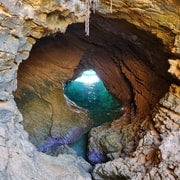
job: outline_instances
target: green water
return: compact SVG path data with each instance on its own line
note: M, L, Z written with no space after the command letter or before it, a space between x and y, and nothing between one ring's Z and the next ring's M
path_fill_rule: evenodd
M72 81L65 86L64 91L65 95L72 101L77 105L83 108L87 109L90 117L93 122L93 126L98 126L102 124L113 120L119 117L120 115L120 109L122 106L122 102L117 99L111 94L108 91L101 80L97 77L95 72L92 70L88 71L85 71L80 77L73 81ZM70 145L70 147L74 149L77 153L77 155L81 156L85 158L86 158L87 136L88 135L84 135L76 142Z

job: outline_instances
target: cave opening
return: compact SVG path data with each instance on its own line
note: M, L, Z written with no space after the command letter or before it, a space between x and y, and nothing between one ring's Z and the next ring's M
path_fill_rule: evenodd
M90 117L93 121L93 126L98 126L106 122L119 118L120 114L120 110L122 107L122 102L116 98L108 91L104 85L103 81L99 78L94 70L90 69L82 72L81 76L67 83L64 87L64 92L66 96L78 106L86 109L89 111Z
M78 106L87 110L90 118L92 122L92 126L94 127L102 125L102 124L119 118L121 114L121 108L123 107L122 102L115 97L108 91L104 85L103 81L99 78L95 71L91 69L90 69L83 71L80 76L73 80L67 83L64 87L64 92L67 98ZM87 149L88 133L83 135L75 143L68 145L78 153L76 154L83 157L86 159L87 154L86 149Z
M125 157L131 154L137 146L139 140L153 122L146 117L152 117L152 111L155 105L168 89L169 85L172 80L167 73L169 53L160 40L150 33L138 29L133 25L123 20L114 20L98 16L94 16L91 20L89 37L84 36L84 26L80 24L71 25L67 30L65 34L57 34L53 37L49 36L41 39L35 44L27 61L23 61L20 66L18 72L18 87L15 93L15 98L17 105L23 116L23 123L24 128L29 134L29 139L37 148L40 151L53 156L57 156L60 154L75 154L73 150L67 145L73 144L90 130L88 144L84 143L88 148L88 158L92 164L100 163L115 159L119 157ZM98 127L92 128L92 123L85 109L87 105L87 103L79 104L72 98L78 98L79 95L68 97L70 99L83 108L79 108L72 103L67 103L64 93L64 90L67 97L68 86L72 88L74 93L73 81L82 86L84 81L81 76L83 71L89 69L94 70L99 76L90 81L85 78L88 85L92 88L92 82L106 87L105 92L110 92L113 94L107 96L109 103L105 103L104 109L105 117L100 113L98 116L95 111L95 115L89 114L95 118L102 115L103 120L93 124ZM121 118L116 110L111 113L109 107L112 97L119 99L121 103L115 100L114 105L119 109L123 103L123 107L120 112ZM92 72L86 75L93 75L96 73ZM98 110L92 106L92 111ZM100 125L107 120L110 122ZM139 133L140 129L143 132ZM84 149L81 153L83 155ZM116 121L110 121L116 119ZM104 103L99 104L104 105Z

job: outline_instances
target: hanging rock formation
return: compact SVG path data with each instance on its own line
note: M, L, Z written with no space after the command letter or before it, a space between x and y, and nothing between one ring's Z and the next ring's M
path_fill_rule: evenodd
M101 0L97 9L98 16L92 17L90 32L90 38L83 36L82 26L75 25L76 32L70 29L66 36L72 37L72 43L79 41L83 41L79 48L83 48L76 64L75 77L83 69L89 67L95 68L109 90L125 103L124 114L121 119L114 121L107 125L91 130L89 150L98 149L111 161L96 165L92 174L95 179L113 179L117 178L144 179L180 179L179 154L179 141L180 135L179 131L180 103L179 77L180 31L180 9L179 2L174 0L163 1L141 1L137 0L133 1L126 0L113 2L112 13L110 13L110 0ZM27 134L20 123L23 119L21 114L17 108L12 92L17 89L17 71L20 63L27 58L36 39L58 32L65 32L69 24L84 22L86 11L84 2L79 0L67 2L47 0L30 1L22 0L0 0L0 90L0 179L7 179L85 179L91 179L90 171L91 166L83 160L72 155L61 155L53 157L37 152L36 148L29 142ZM68 78L72 78L74 67L68 71ZM121 81L123 85L120 87L117 80ZM111 142L116 146L112 149ZM171 66L169 70L168 59ZM49 68L47 60L45 65ZM173 76L168 75L168 70Z

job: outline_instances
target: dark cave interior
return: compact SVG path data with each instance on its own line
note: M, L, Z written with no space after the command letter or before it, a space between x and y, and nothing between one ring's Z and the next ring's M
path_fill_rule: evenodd
M148 32L138 29L133 25L124 20L108 19L96 15L91 17L90 30L90 37L84 35L84 24L76 24L69 26L65 34L57 34L37 40L37 42L32 49L30 56L27 60L21 63L18 73L18 87L15 93L15 99L24 119L22 123L25 129L29 134L30 141L37 147L45 143L47 146L47 154L55 156L61 153L74 153L67 145L74 142L91 129L92 125L86 111L66 102L63 89L63 85L68 82L74 80L85 70L90 69L94 69L103 82L108 91L112 93L117 99L121 100L124 106L121 111L123 116L114 126L112 123L105 125L105 128L113 127L115 132L117 130L119 134L123 134L121 139L123 147L120 153L128 154L135 148L140 137L139 128L143 120L147 118L147 123L143 124L143 130L144 132L149 128L151 123L152 111L159 99L167 92L170 82L174 81L167 71L169 67L168 63L168 59L171 55L168 50L156 36ZM95 164L101 162L108 158L109 148L104 149L103 141L102 143L93 149L89 148L90 156L98 161L94 160ZM126 133L130 133L127 139ZM133 142L130 146L128 142ZM116 138L117 142L120 139ZM118 151L118 148L113 151Z

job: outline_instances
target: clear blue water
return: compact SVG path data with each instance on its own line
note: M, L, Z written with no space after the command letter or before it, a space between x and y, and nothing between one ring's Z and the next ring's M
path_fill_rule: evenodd
M89 111L88 112L90 117L93 122L93 126L98 126L102 124L113 120L118 118L120 115L120 109L122 106L122 102L120 101L111 94L108 91L101 80L99 78L93 70L88 70L90 71L84 71L81 76L76 79L75 80L68 83L64 88L64 92L67 97L77 105L80 107L84 108ZM86 158L87 136L87 134L85 134L76 142L72 144L70 144L70 147L74 149L77 153L77 155L81 156L85 158Z

